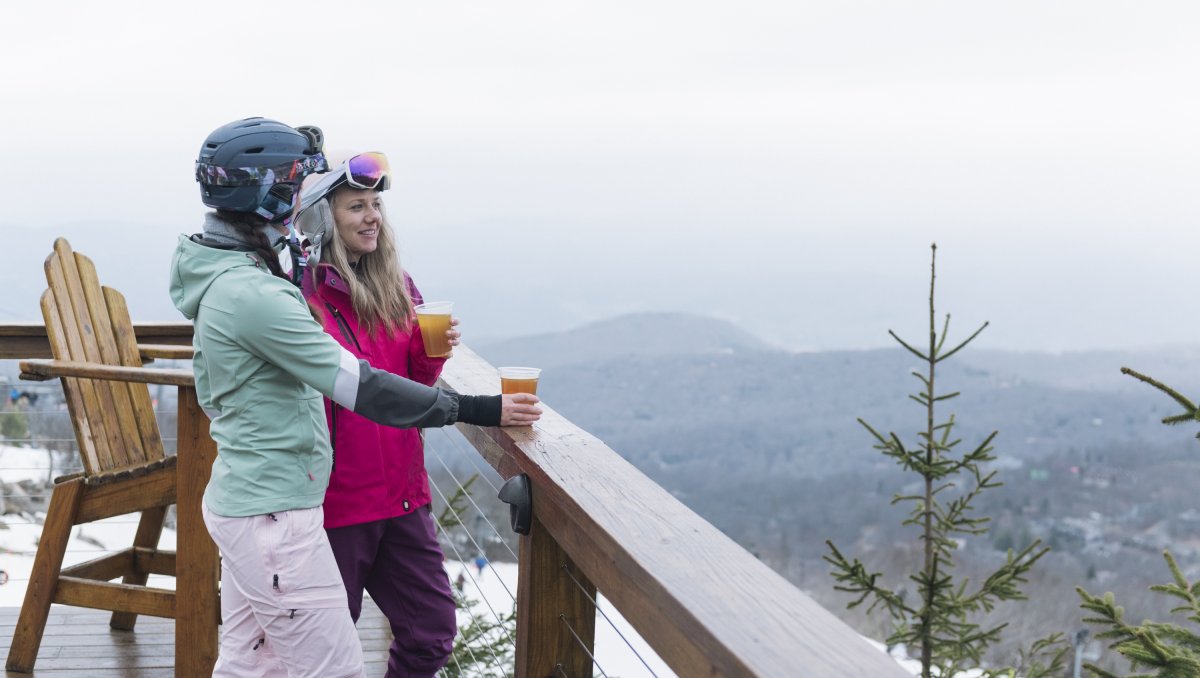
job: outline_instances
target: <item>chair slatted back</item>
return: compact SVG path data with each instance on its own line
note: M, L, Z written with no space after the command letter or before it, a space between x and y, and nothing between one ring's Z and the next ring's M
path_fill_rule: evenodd
M100 285L94 264L87 256L73 252L66 239L58 238L45 264L48 288L41 298L42 311L53 354L56 359L135 367L142 366L127 306L123 296L115 290ZM164 452L147 384L64 377L63 386L86 473L95 474L140 465L163 458Z

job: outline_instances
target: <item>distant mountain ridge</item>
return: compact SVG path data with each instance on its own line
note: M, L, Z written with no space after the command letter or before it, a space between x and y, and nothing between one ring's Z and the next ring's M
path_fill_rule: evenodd
M588 324L570 330L486 343L474 348L495 364L525 365L549 369L572 364L593 364L623 357L645 358L654 356L723 354L753 352L773 352L778 350L732 323L710 317L674 312L649 312L625 315Z
M1155 393L1153 389L1131 377L1120 373L1120 367L1127 367L1166 382L1178 390L1200 396L1200 345L1182 345L1139 350L1096 350L1056 353L1047 353L982 349L969 349L962 354L963 363L995 373L1009 375L1066 389Z

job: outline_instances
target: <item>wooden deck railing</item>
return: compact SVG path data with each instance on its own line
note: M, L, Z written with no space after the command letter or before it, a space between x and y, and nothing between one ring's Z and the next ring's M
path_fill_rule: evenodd
M909 675L887 656L872 647L853 630L693 512L599 440L547 407L541 421L533 427L489 428L458 426L484 459L504 478L525 473L532 486L534 518L531 534L521 537L517 605L516 676L592 676L591 645L594 631L596 590L600 591L676 673L687 678L710 676L902 677ZM494 367L461 345L443 373L443 383L464 393L499 393L499 382ZM49 351L39 324L0 324L0 358L47 357ZM139 343L190 344L188 323L135 323ZM731 501L730 497L713 496L713 502Z

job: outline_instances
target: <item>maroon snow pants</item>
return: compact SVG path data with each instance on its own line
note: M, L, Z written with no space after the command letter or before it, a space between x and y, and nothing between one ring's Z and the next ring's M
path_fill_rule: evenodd
M363 590L367 591L389 621L395 638L390 646L387 678L431 678L449 659L457 631L454 599L443 563L443 553L437 541L430 508L427 504L408 515L326 530L347 591L350 612L356 623L361 613Z

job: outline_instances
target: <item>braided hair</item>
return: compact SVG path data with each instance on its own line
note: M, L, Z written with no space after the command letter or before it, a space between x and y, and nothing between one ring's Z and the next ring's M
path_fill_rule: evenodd
M222 220L234 227L248 245L252 246L254 251L264 263L273 275L290 281L289 277L282 269L272 243L264 231L268 221L258 214L219 209L217 213Z

